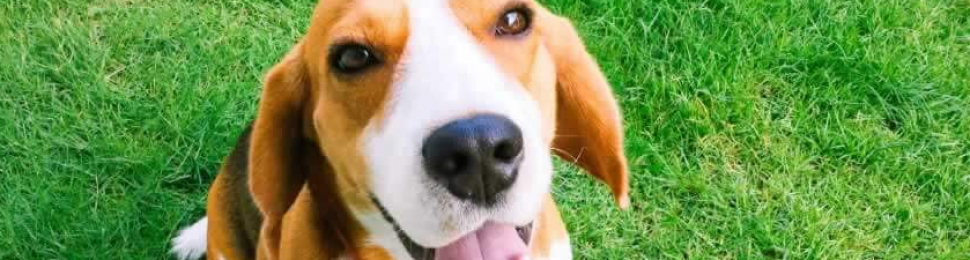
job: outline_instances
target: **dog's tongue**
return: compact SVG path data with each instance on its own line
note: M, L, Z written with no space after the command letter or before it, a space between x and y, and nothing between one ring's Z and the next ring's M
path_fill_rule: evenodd
M515 260L524 259L527 254L527 247L518 234L514 226L494 223L486 223L483 227L473 232L466 235L453 243L437 249L435 256L435 260Z

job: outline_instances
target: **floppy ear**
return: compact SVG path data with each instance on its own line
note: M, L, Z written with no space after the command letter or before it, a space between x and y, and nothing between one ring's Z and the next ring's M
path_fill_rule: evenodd
M295 200L306 180L306 176L320 170L319 166L326 163L312 139L306 135L304 129L310 127L308 110L311 106L309 99L309 79L302 57L302 44L298 43L282 61L273 67L266 76L257 114L253 127L249 155L249 187L256 205L264 216L260 232L259 250L258 255L264 255L271 259L276 259L278 255L281 225L283 217Z
M576 164L608 185L611 189L620 208L625 208L629 206L628 187L628 172L626 159L623 150L621 120L619 109L609 84L593 58L588 54L582 41L569 21L542 9L538 29L545 45L554 60L557 82L556 136L553 141L554 150L559 156Z

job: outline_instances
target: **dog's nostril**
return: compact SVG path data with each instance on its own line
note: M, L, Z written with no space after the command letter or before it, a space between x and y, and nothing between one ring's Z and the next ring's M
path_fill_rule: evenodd
M462 153L457 153L444 160L442 164L442 169L444 172L455 173L459 173L464 171L468 166L470 160L468 156Z
M498 160L506 163L511 162L520 154L521 148L513 142L509 140L504 140L498 143L493 152L493 157Z

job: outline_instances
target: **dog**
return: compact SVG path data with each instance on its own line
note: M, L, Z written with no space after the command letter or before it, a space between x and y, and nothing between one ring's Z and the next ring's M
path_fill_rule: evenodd
M572 259L569 237L550 191L553 174L553 153L606 183L620 209L629 207L627 162L624 154L620 111L610 86L571 23L531 0L324 0L316 5L308 30L265 78L256 116L224 162L207 196L207 216L179 233L173 241L173 251L181 260L205 256L209 259L416 259Z

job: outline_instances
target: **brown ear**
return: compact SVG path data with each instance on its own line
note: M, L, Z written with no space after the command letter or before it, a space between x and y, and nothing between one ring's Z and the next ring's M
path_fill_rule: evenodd
M313 171L319 171L319 165L326 163L312 139L306 136L304 129L310 127L307 110L311 109L309 80L302 56L302 44L297 44L283 60L272 68L266 77L253 129L249 157L249 183L250 191L257 206L263 215L263 220L260 232L259 250L258 255L268 256L268 259L277 259L280 239L281 222L283 217L295 200L306 180L306 176Z
M553 141L554 149L559 156L576 164L608 185L611 189L620 208L625 208L629 206L628 187L628 172L626 159L623 150L621 120L620 112L610 86L594 59L588 54L582 41L569 21L542 9L539 28L545 45L554 60L557 80L557 103L556 136Z

